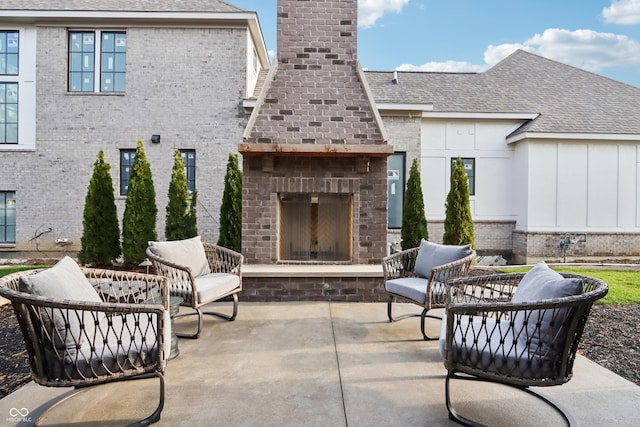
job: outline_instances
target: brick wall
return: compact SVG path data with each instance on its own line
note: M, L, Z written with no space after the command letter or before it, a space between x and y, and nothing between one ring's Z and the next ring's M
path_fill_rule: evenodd
M640 255L640 233L589 233L585 235L577 234L578 238L585 237L586 241L570 244L566 250L566 261L581 260L622 260L631 258L637 260ZM562 251L560 247L560 242L568 233L542 233L514 231L513 238L514 261L518 263L530 263L542 260L564 260Z
M357 159L349 157L333 158L299 157L275 157L273 168L265 168L261 157L246 156L244 160L243 179L243 250L247 264L273 263L278 261L278 193L334 193L353 194L353 220L352 229L353 263L378 263L386 253L386 159L372 158L369 164L369 172L358 172Z
M268 301L321 301L362 302L382 302L387 300L388 296L384 289L383 279L372 277L293 277L289 278L283 277L243 277L243 290L240 297L243 301L263 302Z
M278 261L278 193L348 193L353 195L352 246L352 263L378 263L386 253L387 198L386 194L387 162L385 157L317 155L313 156L280 154L275 144L318 146L380 145L386 144L357 69L357 0L332 0L314 1L278 0L278 62L275 77L266 83L269 88L264 98L260 99L245 138L246 143L275 147L265 155L243 155L243 251L248 263L272 263Z
M125 94L67 94L67 29L63 27L37 27L37 139L35 152L0 152L0 159L6 167L0 168L2 190L15 190L17 199L17 245L4 250L47 252L56 249L55 238L68 238L75 244L61 249L73 251L79 249L84 201L93 165L100 149L104 149L106 161L110 163L120 217L124 209L124 197L119 197L119 149L135 149L137 140L142 139L151 165L157 197L159 235L163 236L167 194L173 163L173 149L196 149L196 186L198 190L198 227L205 240L217 241L219 213L228 153L237 151L247 119L241 107L246 85L247 29L159 28L127 28L127 85ZM151 134L161 134L161 144L150 144ZM49 228L53 230L36 239L31 239Z

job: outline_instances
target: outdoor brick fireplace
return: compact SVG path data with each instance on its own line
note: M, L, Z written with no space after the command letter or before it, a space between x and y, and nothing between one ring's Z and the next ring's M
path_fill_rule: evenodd
M387 215L387 156L393 153L393 147L387 143L386 136L357 60L357 0L278 0L278 59L267 76L239 148L243 158L243 217L242 246L247 264L301 263L376 264L386 255Z

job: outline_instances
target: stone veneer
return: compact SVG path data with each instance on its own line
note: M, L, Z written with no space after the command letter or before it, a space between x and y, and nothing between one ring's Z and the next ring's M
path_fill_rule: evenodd
M376 111L357 60L357 0L278 0L278 60L265 82L265 88L260 95L239 149L243 156L243 211L242 248L247 263L273 263L278 261L278 195L285 193L340 193L352 195L352 263L379 263L386 253L387 209L387 156L394 151L386 142L379 115Z

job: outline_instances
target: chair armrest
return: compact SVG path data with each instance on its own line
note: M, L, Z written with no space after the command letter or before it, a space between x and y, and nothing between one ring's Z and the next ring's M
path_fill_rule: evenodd
M237 275L241 277L241 272L244 256L240 253L224 247L209 243L203 242L203 245L209 266L212 273L225 273Z
M196 292L194 288L195 284L195 277L191 271L191 269L185 266L177 264L156 254L148 247L145 252L153 264L155 271L155 273L166 278L167 278L172 293L185 297L185 299Z
M489 303L506 302L511 301L512 296L525 273L512 273L510 274L498 274L450 278L446 281L447 285L447 304L460 303Z
M167 311L169 308L169 286L168 281L164 276L127 271L123 271L100 269L82 268L85 275L104 302L112 302L116 301L137 304L161 304Z
M476 256L475 251L471 250L467 256L458 260L445 264L433 267L430 277L429 282L430 283L438 282L443 284L452 279L466 275L470 267Z
M401 251L386 257L382 260L382 264L384 275L384 280L386 281L406 277L414 277L415 262L418 254L419 247L413 248Z

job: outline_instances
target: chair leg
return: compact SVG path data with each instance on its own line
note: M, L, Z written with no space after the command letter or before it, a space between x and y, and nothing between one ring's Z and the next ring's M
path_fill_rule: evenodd
M448 412L449 419L463 425L473 427L485 427L484 425L464 417L458 414L453 407L451 403L450 394L450 379L453 378L459 379L463 379L463 377L457 376L456 377L455 372L448 371L445 381L445 401Z
M231 315L227 315L222 313L210 311L208 312L204 312L199 308L194 309L195 313L188 313L177 315L176 318L181 317L189 316L197 314L198 318L197 328L196 332L192 334L184 333L176 333L177 336L181 338L198 339L202 329L203 323L203 315L210 315L215 316L228 321L234 321L237 315L238 311L238 295L233 293L233 310Z
M159 403L153 413L146 418L136 423L131 424L131 426L146 426L155 423L159 421L164 406L165 394L165 385L163 373L157 372L153 374L153 375L159 378L160 386L160 392Z
M448 371L445 382L445 399L446 405L449 415L449 419L465 426L478 427L484 427L484 425L476 422L460 415L452 406L450 396L450 380L453 379L468 380L488 382L492 382L492 381L471 376L461 375L456 375L456 371ZM545 402L559 413L566 422L569 427L577 427L578 424L574 417L564 407L548 397L528 387L521 387L504 384L516 389L524 391Z
M237 315L238 309L238 296L237 294L233 294L233 311L231 315L227 315L217 312L204 312L204 314L211 315L230 321L234 321Z
M439 336L432 337L427 335L425 329L425 318L427 317L435 319L442 320L442 316L430 315L426 313L430 310L426 308L422 311L421 318L421 330L423 337L423 339L429 341L434 340L438 340Z
M195 308L193 312L182 314L175 316L175 318L197 315L197 328L195 333L175 333L179 338L198 339L202 329L203 319L203 313L199 308Z
M164 377L161 372L153 372L155 373L145 374L131 378L131 381L140 379L144 379L156 377L159 379L160 390L159 393L159 403L155 410L147 417L131 424L128 426L147 426L157 422L160 420L162 410L163 410L165 399L165 386ZM47 414L54 409L60 406L65 402L81 394L81 393L99 385L95 385L93 386L79 387L74 391L53 403L53 404L45 409L34 422L34 426L39 426L45 419Z
M413 313L405 314L394 318L392 314L392 304L394 297L393 295L390 295L388 299L387 306L387 313L389 321L389 322L393 322L405 319L411 317L419 317L420 315L421 314Z

